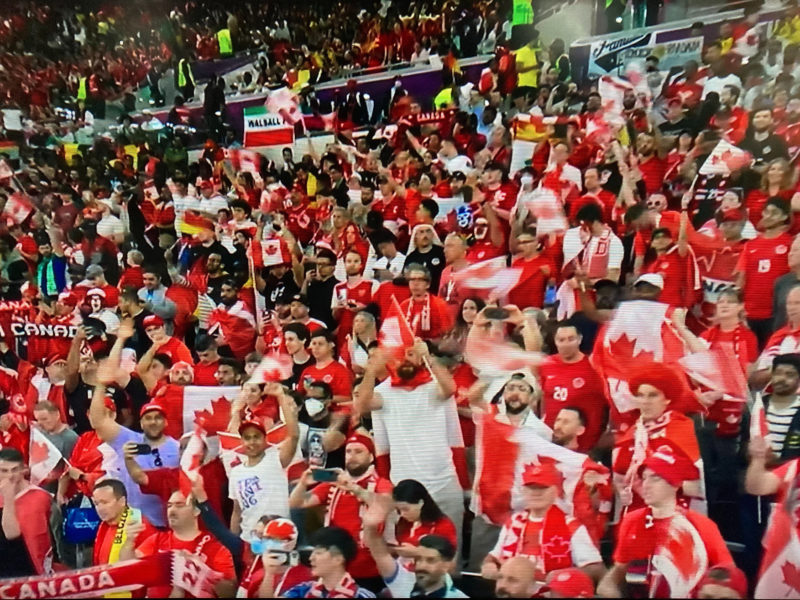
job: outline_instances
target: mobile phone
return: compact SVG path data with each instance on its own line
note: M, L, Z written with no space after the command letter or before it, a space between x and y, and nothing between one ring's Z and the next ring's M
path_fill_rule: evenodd
M148 444L136 444L136 455L148 455L152 454L152 447Z
M484 313L487 319L494 320L505 320L510 316L508 311L506 309L498 307L490 307L486 309Z
M312 469L312 477L314 481L319 482L333 482L338 479L339 471L332 469Z

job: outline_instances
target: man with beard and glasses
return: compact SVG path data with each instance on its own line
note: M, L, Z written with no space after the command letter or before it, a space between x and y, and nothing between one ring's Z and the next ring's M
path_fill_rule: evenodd
M256 325L255 318L243 301L239 299L239 286L234 279L230 278L221 285L221 303L212 312L209 318L209 335L216 335L216 340L219 347L227 346L235 358L243 361L247 354L254 348L256 335Z
M375 349L369 361L353 407L358 414L372 413L378 457L376 463L381 474L388 474L393 483L413 478L424 485L444 513L455 524L461 523L464 509L462 490L469 487L462 437L458 424L458 415L453 395L456 389L453 377L445 367L431 359L427 345L418 338L414 346L406 349L402 363L396 366L387 364L387 357L381 349ZM383 382L378 385L376 380L384 378Z
M362 542L363 525L362 518L367 506L374 500L376 495L381 497L386 501L391 501L392 483L388 480L379 476L374 469L375 450L373 441L368 435L354 434L347 439L344 447L345 453L345 468L334 483L315 483L312 469L308 469L289 497L290 509L306 509L318 506L326 506L325 524L343 528L356 540L358 547L356 558L348 565L348 570L359 585L379 594L384 587L373 558ZM310 492L306 490L315 485Z
M158 496L142 493L124 466L124 459L127 449L135 446L149 446L149 454L137 450L136 461L143 470L165 467L177 467L179 460L179 445L176 440L165 435L166 422L166 410L161 405L154 403L145 404L140 411L141 433L133 431L115 422L107 410L105 402L106 388L114 379L114 369L110 367L110 360L98 370L97 378L98 382L93 395L89 411L89 419L99 438L109 446L117 455L112 467L106 469L108 475L120 479L128 491L128 502L131 507L140 510L150 523L157 527L166 526L163 504Z
M468 596L454 586L450 573L455 565L456 549L447 538L433 534L426 535L421 538L413 562L413 570L409 570L401 560L393 557L380 532L381 525L385 522L392 505L376 499L363 516L365 542L392 597L399 598L467 598Z
M536 381L531 372L514 372L506 381L499 380L503 387L496 393L484 382L479 381L473 385L468 394L474 414L486 413L494 415L498 422L518 427L530 428L538 435L547 440L551 440L553 431L539 419L534 412L537 395ZM490 478L494 476L490 469L483 469L476 477L473 494L473 512L477 511L473 523L471 537L470 570L479 570L484 557L495 544L502 523L492 522L487 514L478 508L482 505L479 491L483 487L480 480L484 477ZM477 456L483 455L485 442L482 436L478 435L475 442ZM495 390L498 381L494 383Z

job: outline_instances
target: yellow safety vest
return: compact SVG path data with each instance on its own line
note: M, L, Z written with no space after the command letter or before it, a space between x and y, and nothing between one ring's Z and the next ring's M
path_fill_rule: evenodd
M186 59L180 59L178 66L178 87L181 88L185 86L187 82L184 66L186 63ZM190 64L188 70L189 76L189 80L193 86L195 82L191 68Z
M79 80L79 85L77 95L77 100L86 100L87 96L87 78L82 76Z
M217 32L217 38L219 47L220 55L223 56L227 56L233 53L233 47L230 32L230 30L226 28L227 29L222 29Z

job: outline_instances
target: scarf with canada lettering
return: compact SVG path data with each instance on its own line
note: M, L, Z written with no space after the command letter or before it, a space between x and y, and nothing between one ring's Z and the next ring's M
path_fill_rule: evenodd
M307 593L307 598L355 598L358 590L358 587L355 581L349 573L347 572L334 590L327 590L320 580L315 581L311 586Z
M542 523L536 547L538 554L538 563L543 566L544 573L572 566L571 544L570 540L580 524L577 520L569 518L561 509L554 505L548 509ZM524 546L526 539L526 531L531 522L529 511L525 510L513 514L501 532L501 538L502 543L500 555L493 557L502 562L516 556L524 556Z

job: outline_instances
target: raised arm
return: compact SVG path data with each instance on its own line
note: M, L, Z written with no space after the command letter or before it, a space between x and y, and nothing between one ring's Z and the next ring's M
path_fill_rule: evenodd
M289 396L280 384L275 384L276 388L281 388L273 392L267 391L267 393L273 393L277 395L287 432L287 436L281 444L279 451L280 460L281 464L284 469L288 468L295 456L299 439L299 430L297 416L297 408L291 396Z
M120 430L120 426L113 418L108 415L104 401L106 394L106 386L114 381L114 374L112 370L108 368L106 360L100 366L97 373L98 383L95 387L90 405L89 414L90 421L99 438L105 442L111 442L116 438Z
M397 562L390 552L388 547L379 531L380 526L385 522L392 506L391 500L379 495L375 497L362 517L364 541L376 564L379 574L385 579L393 578L398 568Z

